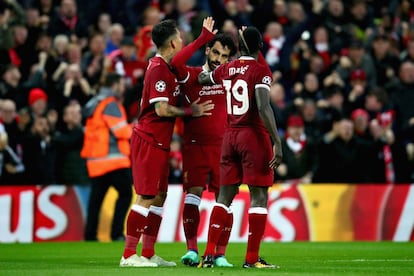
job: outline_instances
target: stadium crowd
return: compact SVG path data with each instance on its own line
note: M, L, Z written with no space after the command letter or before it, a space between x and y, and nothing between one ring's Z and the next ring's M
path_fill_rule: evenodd
M262 32L264 40L262 52L273 73L274 81L271 88L271 100L279 131L282 136L283 161L275 173L275 181L299 181L303 183L408 183L414 180L414 0L352 0L284 0L264 1L230 0L197 1L193 0L92 0L86 1L64 0L0 0L0 146L1 184L90 184L85 161L80 155L83 143L83 128L86 120L81 115L84 106L98 91L108 72L116 72L123 76L127 87L124 104L129 122L133 123L137 115L146 66L155 49L151 39L152 26L164 19L176 19L186 45L195 39L200 32L203 18L213 15L217 28L236 37L239 26L255 26ZM181 146L182 122L178 121L171 146L170 183L182 183L182 161ZM202 65L205 57L202 48L190 60L189 65Z

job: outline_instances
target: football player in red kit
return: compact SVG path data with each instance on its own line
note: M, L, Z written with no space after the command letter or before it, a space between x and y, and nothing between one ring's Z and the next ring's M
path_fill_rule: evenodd
M157 48L157 54L150 61L145 74L143 93L138 121L134 127L131 142L131 154L133 179L137 200L132 206L127 219L127 232L124 251L120 263L120 267L140 267L177 266L174 262L166 261L155 254L154 247L162 219L163 207L167 194L169 169L168 165L170 146L176 116L192 116L197 117L209 115L214 106L209 100L200 104L198 99L186 108L178 108L180 90L176 77L171 70L170 64L171 60L182 48L182 38L174 20L165 20L154 26L152 32L152 38ZM214 22L210 17L203 21L203 28L211 32ZM141 256L136 255L136 247L142 235L142 249ZM211 37L215 34L211 33Z
M186 193L183 211L183 226L187 244L187 252L181 259L182 263L191 266L199 265L197 234L200 218L199 207L203 191L208 185L208 190L218 195L220 182L219 175L221 148L227 117L225 92L221 84L209 85L203 85L198 82L198 74L203 71L212 71L220 65L228 62L231 56L235 55L236 47L232 38L229 34L220 33L207 43L205 51L206 59L204 66L194 67L187 66L175 68L181 87L181 91L185 97L187 104L193 102L199 98L203 101L211 100L215 107L211 116L197 117L184 117L183 162L183 186ZM233 214L229 211L227 220L228 224L224 227L223 234L217 245L216 255L214 256L215 266L228 267L232 266L225 257L225 252L228 242L233 222ZM174 58L175 63L185 64L186 60L178 60ZM190 49L183 49L180 55L185 51ZM188 53L185 57L192 56Z
M272 76L268 67L256 61L262 44L262 38L259 31L252 26L239 31L239 47L241 54L240 58L220 66L212 72L203 72L198 76L201 84L216 84L221 83L226 91L228 124L224 134L221 159L220 174L221 183L218 198L210 217L208 239L207 246L200 267L213 267L216 247L223 230L227 223L229 208L236 194L241 183L246 183L249 187L251 203L248 213L249 221L249 233L245 258L243 268L276 268L277 266L268 263L259 256L260 243L264 233L267 217L268 188L273 185L273 170L280 165L282 158L281 142L278 134L274 116L270 104L269 94Z

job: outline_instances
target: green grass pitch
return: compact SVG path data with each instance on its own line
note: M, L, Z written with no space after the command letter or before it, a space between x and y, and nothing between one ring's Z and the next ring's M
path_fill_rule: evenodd
M266 242L261 245L261 254L268 262L280 265L281 269L273 270L245 269L241 268L246 247L245 243L230 243L227 252L227 259L236 266L232 268L214 268L202 269L184 266L180 262L181 255L185 253L185 243L157 243L156 248L157 254L168 260L177 261L177 268L119 268L119 262L123 249L124 242L101 243L97 242L70 242L64 243L52 242L50 243L12 244L0 244L0 275L133 275L137 276L142 275L170 276L181 275L223 275L228 276L244 274L255 275L366 275L414 275L414 243L372 242L298 242L284 243ZM204 250L206 244L200 244L200 251Z

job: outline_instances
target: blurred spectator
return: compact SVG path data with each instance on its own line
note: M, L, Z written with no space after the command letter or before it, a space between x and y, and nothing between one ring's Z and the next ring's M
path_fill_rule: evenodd
M36 6L42 19L40 20L43 22L48 22L48 25L52 24L51 23L57 15L56 10L56 1L50 0L36 0L34 1L33 1L35 6Z
M321 121L321 128L323 134L331 130L334 123L339 120L345 116L344 105L344 96L341 87L333 85L326 88L324 92L324 100L319 101L317 104L318 108L320 108L320 112L322 120Z
M364 139L368 141L371 141L372 137L369 132L369 128L370 118L368 113L365 109L357 108L359 109L355 109L351 114L350 117L354 124L354 130L355 136L361 138L359 139Z
M321 99L323 98L322 92L320 88L319 81L316 74L309 72L304 77L303 83L299 82L295 83L294 88L294 93L293 97L295 102L295 105L300 106L302 106L305 99L311 99L315 101L316 102Z
M61 82L61 92L63 96L63 102L60 103L59 106L63 106L71 100L75 100L79 102L82 106L93 96L93 92L89 83L82 73L80 66L77 64L70 64L67 68L65 74L65 78L63 84ZM58 91L55 92L59 93Z
M120 50L114 51L111 55L111 67L109 71L115 72L123 77L125 81L126 91L124 101L124 105L127 111L128 121L131 121L137 117L139 102L141 98L143 77L148 61L146 60L138 60L136 53L136 47L133 39L129 37L125 37L121 44Z
M25 22L25 14L22 8L16 0L5 0L0 2L0 51L8 51L14 46L13 31L13 27L18 24L22 26ZM13 62L14 56L13 58L13 53L8 53L10 57L5 57L3 56L1 60L2 62L7 60Z
M28 28L24 25L17 25L13 27L14 47L9 50L9 53L12 53L13 59L13 64L19 67L20 72L22 76L22 80L26 80L29 74L30 74L31 66L35 63L36 59L35 50L35 43L37 39L37 35L32 41L28 41Z
M0 122L4 127L9 139L9 145L21 158L21 146L22 132L19 126L19 118L16 109L16 105L13 100L8 99L0 100Z
M20 83L21 75L19 69L15 66L11 64L3 66L1 73L0 86L0 94L2 99L10 99L17 103L18 103L19 107L23 107L25 104L25 100L26 96L23 91L24 90L20 87Z
M365 0L353 0L350 7L351 22L352 26L352 31L355 37L363 41L365 41L368 36L372 33L375 27L374 23L374 19L371 13L368 12L367 4Z
M131 37L125 37L122 41L119 51L113 52L110 56L112 63L111 67L111 71L114 71L120 75L124 77L127 88L131 88L135 85L143 78L144 72L148 63L146 60L138 60L136 53L136 45Z
M284 129L283 124L286 111L284 110L286 109L285 94L284 88L281 84L277 83L273 83L271 86L269 94L270 94L270 103L273 110L278 128L278 132Z
M50 131L49 122L45 116L40 116L34 118L30 133L24 138L23 145L23 162L26 168L25 179L28 184L33 184L37 185L44 184L51 184L56 183L56 149L54 144L52 141L52 134Z
M124 29L122 25L118 23L114 23L116 24L111 25L107 31L106 46L105 51L105 55L108 55L119 48L124 37Z
M8 136L4 129L3 125L0 124L0 184L22 184L23 179L23 175L25 168L22 161L19 157L8 144Z
M403 132L409 129L414 127L414 110L413 106L414 100L414 63L410 61L406 61L401 64L400 71L400 81L395 88L392 93L392 102L393 108L396 112L396 126L398 130Z
M44 90L43 90L39 88L34 88L30 90L28 98L28 104L31 114L32 119L45 116L48 110L48 97Z
M407 44L405 48L401 53L400 56L401 61L409 61L414 62L414 38L407 40Z
M39 55L39 64L35 67L28 80L24 82L21 82L21 74L19 70L15 65L9 64L3 67L3 71L1 72L0 87L0 92L1 98L6 99L10 99L15 102L18 109L25 107L27 103L28 90L34 87L44 87L44 70L47 57L46 53L41 52Z
M370 119L376 118L377 114L381 112L383 112L389 109L390 108L389 103L389 98L386 91L383 88L379 87L375 87L369 91L365 99L365 103L364 107L367 112L369 113L370 117Z
M312 178L317 165L316 158L317 157L314 146L311 141L308 140L304 130L304 120L298 115L290 115L287 121L287 127L285 136L282 140L282 146L283 156L281 165L276 170L276 179L290 180L295 179L299 180L299 182L305 184L312 183Z
M366 172L370 165L369 160L369 148L365 143L354 137L353 123L348 119L343 119L333 123L332 130L325 134L323 139L320 144L318 152L319 152L319 167L316 172L313 181L323 183L362 183L370 181L370 175Z
M287 9L287 1L283 0L276 0L272 1L265 1L262 6L256 7L252 14L252 19L253 25L257 27L261 32L264 32L266 25L270 22L276 22L284 26L288 24Z
M369 88L374 87L377 81L376 76L376 69L374 65L373 61L370 55L366 53L362 42L359 40L354 40L351 44L348 50L348 56L342 56L336 70L343 81L347 81L350 80L351 72L357 69L360 69L365 72L367 84Z
M277 22L271 22L267 24L265 32L263 38L266 45L267 51L266 49L264 55L269 66L274 70L276 69L280 59L279 55L281 54L281 50L286 39L283 33L283 29L281 24Z
M347 94L346 102L347 108L349 112L358 108L363 108L365 101L366 94L368 89L367 84L367 76L365 72L361 69L356 69L351 72L350 76L350 80L349 91Z
M227 13L236 23L236 24L241 26L243 25L248 26L246 25L251 25L250 18L250 14L253 12L254 8L249 2L250 1L242 0L228 0L224 1L224 7Z
M236 41L237 39L237 34L238 30L236 25L235 25L234 21L230 19L226 19L223 23L222 29L220 29L224 32L229 34L233 36Z
M142 23L146 20L150 21L155 20L157 15L159 17L158 20L162 20L164 16L161 13L160 9L162 9L161 5L170 5L174 8L175 1L163 1L141 0L127 0L125 4L125 16L128 23L127 25L133 29L128 31L135 31L136 28L141 25L142 26L146 25L146 23Z
M374 65L376 69L376 74L377 86L387 86L396 76L398 71L399 65L399 58L391 52L391 42L387 35L376 35L372 42L372 54Z
M111 16L108 13L102 12L98 15L98 18L96 24L92 25L90 30L89 33L100 33L104 35L106 40L109 37L110 29L112 25L112 20Z
M80 66L82 58L82 49L80 45L76 43L71 43L68 45L67 52L67 56L66 56L68 64L77 64Z
M89 45L89 50L83 54L82 58L81 67L82 72L91 87L97 87L100 83L102 77L103 71L104 53L106 45L105 44L105 40L103 34L97 33L90 38Z
M396 173L395 163L398 162L398 155L397 151L401 151L394 145L395 141L395 136L392 129L393 117L393 112L385 112L383 113L379 113L377 117L371 121L369 127L373 142L372 146L373 154L370 161L371 181L375 183L395 183L397 178Z
M49 30L52 36L59 34L63 34L67 35L72 43L78 43L83 49L87 44L88 30L87 25L82 17L79 17L78 14L77 5L75 0L62 0L59 7L57 15L53 20L50 25L50 29Z
M152 25L146 25L141 28L135 36L134 39L135 45L137 48L137 59L140 61L148 61L150 57L151 57L155 54L156 50L155 44L153 43L151 35L152 29Z
M69 44L69 38L65 35L58 35L54 37L53 41L53 45L52 49L51 54L56 61L57 62L67 62L67 55ZM58 78L54 78L55 81Z
M153 26L157 24L161 21L162 17L162 15L158 7L153 6L149 6L144 10L143 15L142 22L140 22L140 25L143 26Z
M348 46L351 40L350 23L345 12L344 4L342 0L328 0L327 6L322 15L323 20L323 24L327 29L329 34L330 42L330 46L333 48L342 49Z
M64 108L63 115L64 127L61 132L56 135L53 139L56 145L57 151L58 177L59 183L74 185L86 185L91 183L87 172L85 159L81 158L80 154L83 144L84 137L82 121L81 106L76 102L71 102Z
M316 144L320 139L323 135L323 129L321 123L320 112L315 101L311 99L305 99L303 104L301 107L299 112L304 121L304 128L305 126L304 132L306 136L310 140Z
M331 52L329 41L329 34L327 28L323 26L319 26L314 30L313 35L313 45L311 45L315 52L322 58L323 62L323 70L327 70L331 65L332 61Z

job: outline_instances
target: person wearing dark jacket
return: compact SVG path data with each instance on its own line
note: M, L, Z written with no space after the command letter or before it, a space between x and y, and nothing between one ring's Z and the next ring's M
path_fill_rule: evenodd
M81 108L78 102L73 102L65 107L63 113L63 120L65 124L64 129L60 132L54 138L58 153L58 162L60 170L58 172L58 179L60 183L72 185L76 184L79 185L86 185L90 183L90 180L87 173L86 164L86 160L79 155L83 145L84 133L82 122Z
M30 133L24 138L23 145L23 161L26 168L26 176L27 184L33 184L37 185L44 184L53 184L56 180L56 149L52 139L52 134L50 130L49 122L45 116L39 116L34 118Z

